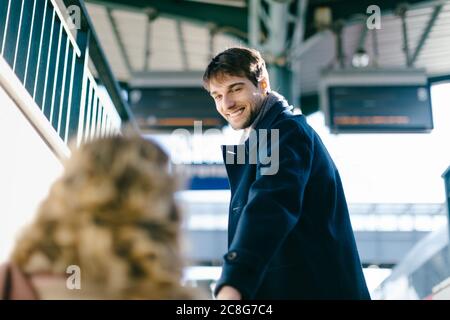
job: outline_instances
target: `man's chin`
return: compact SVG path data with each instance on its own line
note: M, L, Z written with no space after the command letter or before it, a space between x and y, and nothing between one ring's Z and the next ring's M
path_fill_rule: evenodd
M233 130L239 131L237 130L242 130L242 127L241 126L229 123L229 124Z
M247 125L241 123L239 124L235 124L229 123L232 128L233 129L237 131L240 130L242 130L248 127L249 126L245 126Z
M229 124L232 128L233 129L237 131L240 130L247 129L252 124L248 121L244 121L246 122L240 122L236 123L228 122Z

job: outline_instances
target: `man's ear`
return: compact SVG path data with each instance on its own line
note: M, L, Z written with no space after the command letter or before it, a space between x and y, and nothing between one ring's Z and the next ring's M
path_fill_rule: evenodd
M267 94L268 90L268 84L266 79L264 78L259 81L259 83L260 87L264 94Z

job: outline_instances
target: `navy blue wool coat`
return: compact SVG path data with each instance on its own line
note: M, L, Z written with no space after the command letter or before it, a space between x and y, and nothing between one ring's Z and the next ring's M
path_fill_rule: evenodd
M261 174L269 165L258 157L257 161L251 161L255 145L262 147L260 136L257 144L246 141L244 146L222 146L231 192L228 228L228 251L225 255L222 275L216 285L215 294L226 284L239 290L244 299L370 299L354 238L343 188L337 168L316 132L307 124L305 116L292 114L286 101L279 101L271 107L256 126L255 131L278 129L279 139L272 144L268 130L267 147L269 156L274 155L277 147L279 154L279 167L276 174ZM238 161L239 147L245 147L246 159ZM230 162L230 154L235 160Z

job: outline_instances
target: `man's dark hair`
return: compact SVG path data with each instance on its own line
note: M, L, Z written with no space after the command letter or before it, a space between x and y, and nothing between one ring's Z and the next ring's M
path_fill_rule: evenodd
M214 57L207 67L203 76L203 84L205 89L209 91L209 83L211 79L220 78L226 75L233 76L245 77L251 81L256 86L258 86L258 82L267 72L265 62L259 52L253 49L242 47L232 47L220 53Z

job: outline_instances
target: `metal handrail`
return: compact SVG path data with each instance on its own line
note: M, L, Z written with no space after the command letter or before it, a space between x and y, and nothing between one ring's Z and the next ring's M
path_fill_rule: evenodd
M133 129L137 132L140 132L136 121L132 113L128 103L123 97L119 86L112 72L112 70L107 60L96 33L83 0L62 0L67 7L75 6L80 8L81 17L81 30L89 30L89 55L93 62L98 73L99 80L100 80L107 90L122 120L130 124Z
M2 86L15 92L8 92L12 96L16 96L21 90L16 87L20 84L27 98L16 97L16 102L20 99L21 108L36 109L32 111L33 115L40 111L41 117L29 117L29 121L39 121L39 125L33 124L41 130L52 130L53 134L41 133L44 138L55 134L66 148L71 138L76 138L78 143L99 137L120 133L122 123L129 121L138 132L137 126L126 102L123 98L116 80L113 75L99 44L86 10L82 1L46 0L0 0L0 58L3 69L8 71L2 76ZM79 29L74 31L67 11L67 4L79 6L82 23ZM89 67L90 60L99 74L95 80ZM106 88L108 95L100 95L100 82ZM41 125L44 118L49 125ZM90 115L84 109L93 110ZM9 86L7 82L15 83ZM66 153L58 151L59 155ZM30 105L25 107L25 102Z
M13 101L26 117L33 125L46 143L58 158L63 159L70 156L70 150L53 128L47 119L36 104L33 98L23 86L20 80L18 79L9 65L1 56L0 59L0 87L6 90L6 91Z

